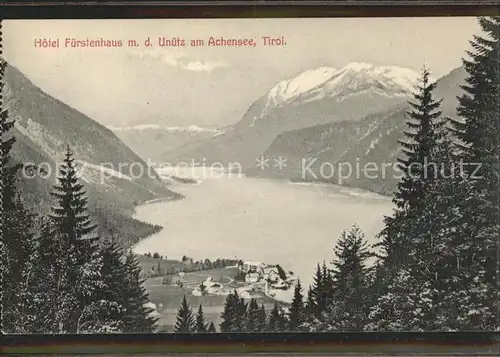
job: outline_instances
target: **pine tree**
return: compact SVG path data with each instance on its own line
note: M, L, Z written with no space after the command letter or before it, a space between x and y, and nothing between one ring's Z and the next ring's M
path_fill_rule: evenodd
M277 266L276 264L276 268L278 272L279 277L284 281L288 278L287 277L286 273L282 267L278 264Z
M267 331L270 332L281 332L286 330L287 328L287 321L283 311L281 307L275 302L274 306L270 313L268 318Z
M208 328L208 332L211 333L216 333L217 331L215 326L213 322L210 322L210 324Z
M331 271L327 266L325 261L323 261L322 268L322 291L321 296L322 306L322 310L326 310L328 306L332 303L333 296L334 284L332 275Z
M126 298L125 307L125 312L123 332L146 333L150 333L154 332L156 328L157 318L151 316L152 310L151 308L146 307L146 305L149 301L149 296L143 285L145 279L142 276L142 269L136 257L130 249L125 258L125 275L127 279L126 283L122 289Z
M235 289L233 293L229 294L226 298L224 309L221 315L222 320L220 327L221 332L242 332L245 330L246 306L245 302L238 294Z
M174 329L175 333L185 333L194 332L196 328L195 323L195 319L192 311L187 301L186 296L184 296L178 311L177 316L177 320Z
M308 315L310 315L314 313L314 310L315 312L317 308L316 303L314 298L314 294L312 286L310 284L307 295L307 300L305 306Z
M457 169L449 132L446 126L447 120L440 118L439 102L433 99L434 84L429 81L429 71L424 69L421 85L415 95L415 103L410 103L413 109L409 112L410 120L408 124L411 130L405 133L406 141L400 141L406 160L400 160L403 176L394 199L397 207L392 217L386 217L384 230L380 233L381 242L377 245L382 251L373 281L371 291L376 297L371 314L370 323L367 329L371 329L375 326L385 329L396 326L400 329L428 331L445 329L443 311L450 309L443 304L444 297L451 286L450 282L455 274L453 265L448 256L448 252L453 251L453 235L460 230L453 226L459 216L456 207L456 202L467 199L463 194L467 191L462 183L456 180ZM379 317L381 321L374 321L374 315ZM394 302L390 307L390 301Z
M246 332L246 326L245 322L247 318L248 310L247 312L247 307L248 307L243 297L238 297L237 304L236 312L235 316L234 323L235 332Z
M299 280L295 286L294 291L294 296L291 304L289 322L289 331L299 331L302 327L305 322L305 309L302 292L302 288L301 284Z
M452 152L449 141L445 138L432 145L433 160L442 163L448 177L436 175L426 182L426 190L419 198L420 209L412 215L402 212L386 226L386 231L391 230L406 238L405 260L398 270L394 269L397 274L388 284L389 288L379 298L371 315L377 315L370 325L385 329L397 326L401 329L418 331L457 330L490 330L498 327L498 238L499 234L498 213L498 159L500 151L497 135L499 125L493 112L500 105L498 64L500 24L499 18L481 18L480 23L489 39L476 36L471 43L475 52L467 52L473 59L464 61L464 67L468 73L467 84L463 87L465 94L459 98L458 112L462 119L452 121L454 134L458 137L458 150ZM402 254L395 254L394 250L387 258L402 260ZM385 247L390 244L386 234Z
M420 84L414 94L414 101L409 102L412 109L407 113L409 117L407 123L409 130L404 133L404 140L399 141L404 157L398 159L400 170L402 174L393 201L396 206L393 216L385 218L385 227L380 235L381 241L378 246L382 248L385 253L385 263L389 270L396 272L399 266L407 263L407 257L408 247L412 245L411 239L412 233L416 231L414 227L414 221L419 218L423 211L426 198L440 172L440 157L439 149L442 142L446 141L446 120L441 118L440 101L433 98L433 92L436 86L436 82L431 82L429 69L424 68L420 80Z
M441 100L435 100L432 95L437 83L430 81L430 71L424 67L421 79L421 83L418 87L418 91L414 95L415 102L410 101L409 103L412 108L408 113L410 119L407 123L410 130L404 133L406 140L398 141L402 147L405 159L398 159L403 176L398 185L394 201L398 208L407 211L414 209L418 209L422 203L426 186L426 181L431 180L435 177L433 162L434 158L433 152L442 137L443 128L447 121L440 118L442 113L439 109Z
M415 289L419 284L406 269L400 269L390 281L387 288L388 292L378 297L376 304L371 307L364 330L369 331L385 331L389 332L400 331L420 331L419 324L423 317L417 309L417 292Z
M35 322L35 330L40 333L63 333L68 332L65 328L67 324L75 305L75 301L73 290L69 288L67 264L67 251L62 243L65 242L65 238L56 228L53 221L46 217L41 217L37 223L37 227L39 231L38 246L36 253L36 260L38 267L34 280L37 292L37 307L43 317Z
M99 272L87 272L96 261L97 237L94 233L96 226L91 224L91 220L87 211L87 202L86 193L79 181L72 153L68 145L65 157L59 169L58 183L54 185L54 190L51 194L55 197L56 203L50 216L59 234L56 236L61 240L53 243L58 246L63 255L59 261L59 269L67 274L66 284L59 289L68 289L68 295L74 299L74 305L71 311L71 315L63 323L61 331L72 333L76 333L78 328L78 321L81 321L82 317L89 314L85 311L92 310L99 298L98 296L90 296L89 291L99 292L99 289L84 285L85 275L93 275ZM91 282L92 285L98 282Z
M260 320L260 311L261 311L257 303L256 299L252 298L249 304L248 309L245 320L245 332L261 332L260 327L259 318Z
M3 327L6 331L14 333L28 333L33 332L33 321L39 318L34 300L36 291L34 284L35 272L38 268L36 257L36 239L34 231L34 215L24 207L23 201L17 194L8 210L4 210L3 235L3 246L5 250L5 257L2 263L4 270L2 274L2 286L3 294L2 301L4 306L3 317Z
M15 142L15 137L10 132L14 126L15 122L9 118L9 111L2 106L0 106L0 167L1 173L0 177L1 197L0 203L4 209L8 209L10 204L14 198L15 194L15 188L14 183L17 177L18 171L21 165L12 163L10 153ZM3 78L8 63L2 58L0 58L0 77ZM0 90L3 92L5 84L3 80L0 83Z
M37 268L34 254L36 245L34 230L34 216L25 206L16 184L19 177L18 173L22 165L12 163L10 153L16 140L10 132L14 125L14 121L10 120L8 111L0 105L0 216L0 275L2 283L2 294L1 298L3 330L7 332L29 333L34 331L34 325L33 321L37 319L37 311L35 307L33 285L34 272ZM7 64L4 60L0 58L0 78L3 78ZM4 81L0 80L0 97L5 85Z
M439 331L448 330L452 327L447 321L454 320L446 316L451 306L445 297L458 289L454 282L461 274L456 268L456 262L453 258L456 242L461 240L463 230L456 230L457 223L465 221L457 214L456 205L458 201L466 200L467 190L461 190L461 184L451 176L447 178L438 178L429 187L423 207L423 212L412 222L413 228L408 238L414 244L408 251L408 262L404 269L410 276L412 280L406 280L399 285L404 286L405 282L414 285L406 287L411 291L411 297L407 296L407 302L413 301L405 306L411 309L411 314L419 314L407 322L407 329L421 331ZM447 170L453 170L452 166L448 166ZM398 289L402 288L393 284L394 288Z
M113 326L116 332L122 332L124 329L123 323L125 315L125 310L127 306L127 298L128 292L124 289L127 285L129 280L128 272L125 266L122 251L117 242L115 237L106 240L102 243L98 253L102 261L102 265L100 272L101 289L96 294L96 300L100 302L101 310L96 307L97 315L102 324L106 326Z
M221 315L222 322L220 324L220 332L234 332L234 323L237 306L239 298L235 290L234 292L229 294L226 298L225 302L224 309Z
M93 225L87 210L88 199L85 197L86 193L82 184L79 183L76 166L74 163L73 153L68 145L65 157L59 168L58 184L54 185L54 192L51 193L56 198L57 206L51 208L53 212L51 216L61 233L65 234L70 241L70 246L76 247L79 258L84 259L88 258L92 253L92 245L95 245L95 240L98 239L95 234L96 225Z
M362 331L367 318L369 298L367 294L368 280L368 269L366 265L366 260L372 256L369 250L368 246L360 229L355 224L349 232L343 232L334 249L336 258L332 263L334 267L332 273L332 277L334 286L334 290L332 302L328 309L327 315L324 321L325 329L331 331Z
M262 303L261 305L258 312L258 331L261 332L265 332L267 329L267 319L265 307Z
M268 317L268 325L267 330L270 332L279 332L280 311L279 306L275 303L273 308L270 312L269 316Z
M478 330L498 328L499 314L499 275L498 238L500 234L499 218L499 170L500 144L498 138L500 127L498 116L500 104L500 72L499 65L500 43L500 17L479 18L479 23L484 33L483 36L475 36L471 42L473 50L466 52L470 58L463 61L468 74L463 94L459 99L458 113L461 118L453 122L454 131L459 140L459 159L462 164L464 172L461 189L468 192L467 200L457 201L457 215L462 216L464 221L458 222L454 230L461 233L456 239L452 248L455 261L460 262L460 274L456 281L455 295L452 301L453 305L461 306L461 310L453 320L460 321L459 328L464 329ZM464 303L463 296L468 296L468 303Z
M200 303L199 308L196 316L195 323L195 331L199 333L203 333L207 332L207 325L201 304Z
M113 298L114 294L110 296L112 287L107 284L114 284L107 279L103 279L102 274L105 264L102 253L97 250L92 253L89 259L86 260L81 268L80 284L84 289L75 296L72 296L82 305L76 305L79 313L76 320L76 333L118 333L123 332L123 322L122 318L124 310L120 302Z
M326 306L324 300L324 296L322 293L324 290L324 282L322 270L318 262L313 280L313 284L310 288L309 295L308 300L309 298L309 303L308 308L310 314L317 318L321 318L321 313L325 310Z

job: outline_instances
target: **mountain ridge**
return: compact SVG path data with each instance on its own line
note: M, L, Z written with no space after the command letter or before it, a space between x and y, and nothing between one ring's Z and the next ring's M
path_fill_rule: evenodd
M139 175L132 180L127 179L134 164L146 169L148 165L107 128L40 89L15 67L9 64L6 68L4 79L5 83L3 96L4 106L15 123L12 133L17 139L11 154L13 162L34 164L42 167L48 173L44 175L39 174L28 178L25 174L20 181L20 187L28 205L38 212L49 212L52 200L50 194L57 175L57 169L69 144L80 167L84 167L82 179L90 199L89 208L97 221L109 227L108 232L100 232L104 234L114 233L133 236L132 240L137 240L138 236L159 229L147 224L131 219L135 205L157 197L181 198L182 196L169 190L154 170L148 170L149 175ZM106 217L112 215L116 218L115 222L106 222ZM105 171L104 167L115 172Z
M268 96L276 105L306 94L313 93L322 87L326 87L328 95L332 96L348 75L360 75L362 74L370 76L381 86L390 84L394 87L398 86L400 92L411 93L418 80L418 73L406 68L394 66L378 66L371 64L360 62L351 62L340 69L336 69L332 67L322 67L307 70L292 78L280 82L268 91Z
M249 168L255 165L255 159L270 146L275 138L281 133L311 126L344 120L356 121L372 113L384 110L398 105L410 96L409 88L416 83L418 75L413 71L396 67L377 66L361 63L352 63L339 70L329 67L322 67L318 69L305 71L292 78L278 83L253 102L240 120L233 125L228 126L216 136L189 143L164 155L168 162L178 162L203 161L209 163L217 162L226 165L237 162L243 166ZM303 79L309 75L315 80L307 81ZM277 95L284 95L285 100L278 99ZM301 79L298 84L292 85L297 79ZM294 95L287 95L287 89ZM395 75L398 71L405 75ZM308 83L300 88L302 82Z
M285 132L276 137L272 144L262 153L262 157L271 158L281 157L287 159L286 166L278 170L260 170L254 167L246 172L249 176L284 179L295 181L318 181L332 183L369 190L376 193L391 195L396 187L398 171L393 166L401 153L398 141L403 138L403 131L407 129L406 122L409 118L407 112L410 108L408 102L403 102L399 105L379 112L373 113L356 122L348 120L323 124ZM457 102L456 97L462 93L461 85L465 82L465 71L463 67L458 67L436 81L437 85L434 93L435 99L442 99L441 108L443 117L457 117L456 108ZM321 171L321 165L332 166L339 169L341 163L354 169L358 167L365 168L369 165L378 166L377 177L370 176L362 169L360 175L351 175L341 179L338 171L331 178L329 173L325 175L318 175ZM315 162L309 166L311 160Z

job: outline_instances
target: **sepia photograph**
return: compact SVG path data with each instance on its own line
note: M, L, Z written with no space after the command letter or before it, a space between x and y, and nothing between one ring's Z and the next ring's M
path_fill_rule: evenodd
M500 157L500 17L447 17L183 19L2 20L0 163L2 330L3 334L242 333L323 332L434 332L499 331Z

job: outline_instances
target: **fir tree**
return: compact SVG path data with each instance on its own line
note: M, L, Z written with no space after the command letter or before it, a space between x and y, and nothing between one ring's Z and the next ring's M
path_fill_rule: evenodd
M186 296L184 296L178 311L177 316L177 320L174 329L175 333L185 333L194 332L196 328L195 323L195 319L192 311L187 301Z
M435 100L432 95L437 83L430 81L430 73L428 69L424 68L420 79L421 83L418 87L418 91L414 95L415 102L410 101L409 103L412 108L408 113L410 119L407 123L410 130L404 133L406 140L398 141L402 147L405 159L398 159L403 176L398 185L394 201L398 208L407 211L414 209L418 209L420 204L422 204L426 187L426 181L431 180L435 177L434 166L431 164L435 161L433 152L439 142L442 138L443 128L446 122L440 118L442 113L439 109L441 100Z
M152 310L151 308L146 307L146 305L149 301L149 296L143 285L145 279L142 276L142 269L136 257L130 249L125 259L125 275L127 279L126 283L122 289L126 298L125 307L125 312L123 332L148 333L154 332L156 328L157 318L151 316Z
M236 315L235 313L234 327L236 332L245 332L246 330L246 326L245 322L247 318L247 312L248 314L247 307L248 307L246 303L245 302L243 297L238 297L237 304Z
M8 210L4 210L3 232L3 247L5 251L2 276L3 295L2 300L4 307L2 323L4 330L13 333L33 333L34 321L42 316L38 316L34 301L35 287L34 283L35 272L39 267L36 260L36 245L34 229L34 215L26 209L21 198L16 195Z
M72 153L68 146L65 158L59 169L58 183L54 185L54 190L51 194L55 197L56 205L52 209L51 217L59 234L55 235L61 240L53 243L63 252L59 262L59 269L67 274L66 285L59 288L68 290L68 295L74 299L71 315L63 324L62 331L70 333L76 333L81 318L88 315L84 310L94 309L89 307L95 305L94 299L99 300L99 296L90 296L89 291L99 292L99 288L94 291L93 287L88 287L83 284L86 275L98 273L86 271L96 262L97 236L93 234L96 227L92 225L87 210L87 202L86 193L79 181ZM90 282L94 285L98 282Z
M411 275L406 269L400 269L390 281L387 288L388 292L379 296L376 303L371 308L364 327L365 331L385 331L389 332L400 331L420 331L419 324L422 317L421 312L417 310L417 297L418 291L414 290L419 283Z
M238 294L235 289L235 291L227 296L225 301L224 310L221 315L222 321L220 327L221 332L243 332L245 329L246 305L244 301Z
M266 331L267 327L267 319L265 307L262 303L261 305L258 312L258 331L262 332Z
M308 299L309 299L308 309L310 314L317 318L321 318L321 313L325 310L326 306L325 302L325 298L322 293L324 290L324 282L322 270L318 262L313 281L313 283L309 291L309 295Z
M281 332L286 330L287 326L287 321L283 311L281 307L275 302L274 306L269 315L268 320L268 324L267 328L268 332Z
M480 23L489 39L477 36L471 42L475 52L468 52L472 59L464 61L464 66L469 75L464 95L459 98L458 114L463 118L453 121L454 133L459 139L457 152L451 151L449 140L443 139L432 146L433 160L444 164L444 175L436 175L425 183L426 190L419 198L419 210L412 215L402 212L386 226L386 232L390 230L406 238L405 260L399 269L393 269L397 274L388 283L389 288L380 296L372 311L369 328L391 329L396 326L400 329L420 331L449 330L490 330L498 327L498 258L497 254L499 233L498 216L498 182L495 170L498 164L499 146L496 136L499 128L498 122L492 114L492 108L499 106L499 78L498 65L500 22L498 18L481 18ZM386 260L401 260L402 255L393 250ZM385 246L389 246L388 234L385 234Z
M67 263L67 252L64 245L60 243L65 242L64 237L56 228L53 221L45 217L41 217L37 225L40 233L38 240L38 246L36 254L36 259L38 266L35 278L39 304L37 306L43 319L38 320L37 323L44 322L37 326L37 332L44 333L65 333L70 332L64 329L70 318L75 305L75 301L73 290L67 287L69 286Z
M52 208L53 213L51 216L61 233L65 234L70 241L70 245L75 246L81 258L87 258L92 254L91 246L97 238L94 233L96 226L92 224L92 221L87 211L87 207L88 199L85 197L86 193L83 186L79 181L72 151L68 146L64 160L59 169L58 184L54 185L54 192L51 193L56 198L57 206Z
M196 332L201 333L207 332L207 325L201 304L200 303L199 308L196 316L195 323L195 330Z
M18 175L21 165L12 163L10 154L15 141L10 131L14 125L14 121L9 119L9 112L0 105L0 232L1 236L0 243L0 275L2 282L2 293L1 300L3 329L7 332L29 333L34 331L34 322L38 318L34 300L33 282L34 272L38 267L34 259L36 245L34 232L33 215L25 206L17 186ZM0 79L4 75L7 64L4 60L0 58ZM0 80L0 98L5 84L4 81Z
M270 312L270 313L268 317L268 325L267 330L270 332L279 332L280 311L279 306L275 303L273 308Z
M220 324L220 332L239 332L235 328L236 315L238 312L239 297L235 290L234 292L229 294L226 298L225 302L224 309L221 315L222 322Z
M80 285L85 288L76 296L72 296L82 305L76 305L79 313L76 322L76 333L116 333L123 332L123 320L119 318L123 316L124 310L122 305L109 295L111 288L108 284L113 284L108 279L102 279L102 273L105 265L102 254L98 251L93 251L91 257L85 261L81 269ZM82 300L85 304L81 304Z
M258 305L256 300L252 298L248 307L248 310L246 314L245 325L245 332L260 332L260 324L259 319L261 318L260 313L261 311Z
M369 301L367 293L368 279L368 269L366 265L366 260L372 256L362 233L359 228L355 224L349 232L343 232L334 249L336 258L332 263L334 267L332 271L332 276L334 287L333 299L323 322L326 330L335 331L362 331L367 318L368 311L367 310Z
M118 331L122 332L124 328L123 323L126 309L128 301L127 297L128 293L124 288L128 286L129 278L124 262L122 250L117 244L116 239L113 237L104 241L99 250L99 254L102 261L102 267L100 273L100 279L102 282L102 287L97 295L96 299L100 301L106 301L98 315L103 324L109 326L113 325Z
M322 289L321 296L322 306L322 310L326 310L328 306L332 303L333 295L334 284L332 275L331 271L327 266L325 261L323 261L322 270Z
M385 217L385 227L380 235L381 241L378 246L382 248L385 254L385 263L389 270L396 272L399 266L407 263L408 246L412 247L411 236L415 231L414 222L423 213L426 200L433 184L440 174L440 155L439 150L441 143L446 142L446 120L441 118L440 104L441 100L434 99L433 92L437 84L430 81L430 71L424 67L417 91L414 94L414 101L409 102L412 109L407 113L409 117L407 123L409 130L404 133L404 140L399 141L404 157L398 159L400 170L402 174L393 201L396 205L396 209L392 217Z
M305 306L308 315L313 315L317 308L317 306L314 298L314 294L312 286L309 286L308 292L307 295L307 300Z
M286 273L282 267L278 264L277 266L276 264L276 268L278 272L279 277L284 281L288 278L287 277Z
M0 177L1 197L0 202L5 211L9 209L9 204L13 201L16 192L15 187L15 179L16 181L18 171L21 165L12 163L10 154L16 138L10 132L14 126L15 122L9 118L9 111L0 105L0 167L1 173ZM0 58L0 78L3 78L7 66L7 62L2 58ZM2 94L5 84L3 79L0 83L0 89Z
M500 73L499 66L500 44L500 17L479 18L479 22L484 34L476 37L470 42L473 50L467 52L469 59L464 59L464 66L468 74L463 94L459 99L458 113L461 118L453 122L454 131L459 139L459 159L463 166L464 172L461 189L469 192L466 200L457 201L457 215L464 217L462 221L458 221L453 231L460 232L455 239L452 249L455 261L460 261L461 270L455 286L453 304L461 307L454 321L460 321L460 328L473 330L494 329L498 328L499 314L499 276L498 237L500 233L499 218L499 171L500 143L498 139L500 128L498 113L500 105ZM468 296L468 303L464 303L463 296Z
M289 331L296 331L300 330L305 322L305 310L302 292L302 288L301 284L299 280L295 286L294 291L294 295L291 306L290 310L289 325Z
M215 326L213 322L210 322L210 324L208 328L208 332L211 333L216 333L217 331Z
M451 224L457 216L454 201L458 199L457 188L461 186L453 179L456 169L453 162L454 157L445 120L440 118L439 101L433 99L434 83L430 83L428 70L424 69L418 92L414 94L415 102L410 103L413 109L409 112L410 120L408 124L411 130L405 133L406 141L400 141L406 159L400 160L403 176L398 186L394 201L397 207L392 217L385 217L385 227L380 235L381 242L377 245L382 251L376 271L376 275L372 277L371 291L376 297L372 311L370 324L367 328L378 326L382 329L396 326L400 329L415 330L436 330L444 326L440 312L447 308L442 305L443 291L447 289L445 282L453 273L446 261L445 252L451 249ZM374 321L372 316L378 316L382 321ZM390 307L389 300L394 300L394 305Z

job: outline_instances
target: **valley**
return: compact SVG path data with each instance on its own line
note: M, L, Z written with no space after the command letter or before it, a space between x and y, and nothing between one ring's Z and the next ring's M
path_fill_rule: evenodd
M196 162L226 166L236 163L240 165L247 176L264 178L331 183L367 190L384 195L392 195L398 178L397 161L401 154L398 141L407 129L408 111L413 89L418 85L417 74L410 70L397 67L386 67L353 62L340 69L321 67L305 71L293 78L281 81L254 102L243 117L234 124L211 132L198 130L196 135L190 134L188 140L181 134L176 135L181 141L171 140L164 144L164 129L151 131L161 139L155 139L150 133L148 145L144 145L143 130L131 130L126 137L121 129L115 131L125 142L135 146L143 158L153 156L157 162L167 162L172 165ZM456 97L462 93L460 86L465 81L465 71L462 66L437 79L436 95L442 100L443 117L456 118ZM340 178L338 172L326 175L304 175L303 164L304 160L314 161L313 171L318 172L322 165L337 167L344 164L357 173ZM271 167L264 170L258 167L256 159L262 157L271 160L279 158L286 161L279 168ZM158 150L159 145L167 145L169 150ZM140 138L137 142L130 137Z
M167 182L161 180L157 174L139 176L132 178L130 167L137 164L144 169L148 167L147 163L128 147L108 129L79 112L45 93L14 67L9 65L5 72L4 104L15 124L12 134L16 140L12 154L13 163L27 163L41 168L21 177L20 188L26 201L36 212L43 213L50 212L52 201L51 192L58 173L57 169L64 156L68 144L74 153L77 165L81 171L81 178L89 197L89 209L99 227L101 235L105 237L118 236L126 249L143 238L158 231L161 227L138 221L131 217L137 205L143 202L160 197L172 200L180 199L182 196L170 190Z
M189 352L182 335L162 336L157 334L210 334L216 341L218 332L237 343L242 334L258 334L258 344L236 344L239 350L276 349L276 339L308 332L322 340L306 349L326 347L323 333L338 333L344 343L360 332L416 332L414 342L422 342L420 332L478 332L481 346L489 349L498 327L498 198L499 122L494 109L499 107L498 59L500 18L467 16L357 19L353 18L258 18L252 19L190 19L31 21L16 19L2 21L3 51L0 61L0 248L2 287L2 327L8 334L84 335L151 334L152 339L175 339L174 349ZM107 42L77 40L114 38L119 46L105 46ZM154 343L136 345L142 351L163 348ZM57 39L73 39L76 46L59 46ZM204 352L216 352L225 347L215 342Z

